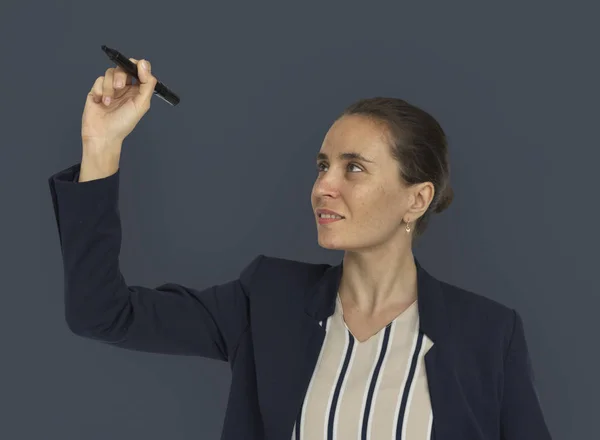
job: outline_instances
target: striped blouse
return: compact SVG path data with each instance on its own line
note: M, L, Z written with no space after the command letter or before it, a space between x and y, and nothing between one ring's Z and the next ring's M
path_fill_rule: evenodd
M420 331L417 300L379 332L363 342L359 342L352 334L344 321L341 301L338 294L334 313L321 324L326 329L326 336L292 434L292 440L385 440L389 439L416 440L431 440L433 416L429 398L424 356L434 343Z

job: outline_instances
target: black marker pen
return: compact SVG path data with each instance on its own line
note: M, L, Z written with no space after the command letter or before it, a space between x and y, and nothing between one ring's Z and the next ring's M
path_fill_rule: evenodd
M113 62L124 69L129 74L133 76L139 82L139 78L137 74L137 66L120 52L114 49L109 48L102 44L102 49ZM174 106L180 102L180 98L160 81L158 81L156 85L153 93L171 105Z

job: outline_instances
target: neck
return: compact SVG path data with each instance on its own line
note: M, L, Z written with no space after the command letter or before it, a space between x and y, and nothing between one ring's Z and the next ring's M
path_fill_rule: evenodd
M395 255L385 254L361 253L346 251L343 261L343 271L339 288L339 296L350 308L362 314L371 315L377 314L392 306L407 306L413 303L417 298L417 271L412 250L408 249Z

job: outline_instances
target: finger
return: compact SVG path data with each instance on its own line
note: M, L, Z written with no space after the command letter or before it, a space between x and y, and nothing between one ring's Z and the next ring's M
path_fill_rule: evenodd
M104 77L102 94L103 98L103 102L105 105L109 105L112 98L113 98L114 94L113 81L114 83L114 74L115 68L108 68L105 73Z
M117 90L123 89L125 85L131 85L133 77L126 72L121 66L115 68L113 78L113 88Z
M131 85L133 82L133 75L131 75L121 67L119 66L115 68L114 77L114 83L113 87L116 89L120 89L127 85ZM132 58L128 59L137 65L138 60Z
M88 95L95 103L100 103L102 98L103 84L104 80L104 76L99 76L95 81Z
M136 63L138 69L139 85L139 94L134 97L134 103L141 108L149 108L151 100L157 80L151 73L151 64L146 60L141 60ZM147 69L143 68L142 65L145 61Z

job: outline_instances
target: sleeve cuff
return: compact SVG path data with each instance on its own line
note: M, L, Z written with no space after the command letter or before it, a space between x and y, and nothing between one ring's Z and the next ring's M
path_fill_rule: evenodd
M55 217L62 245L64 230L69 230L79 223L79 228L84 223L90 222L103 213L110 212L118 210L119 190L119 180L120 174L119 170L107 177L78 183L78 179L81 163L77 163L52 175L48 179Z

